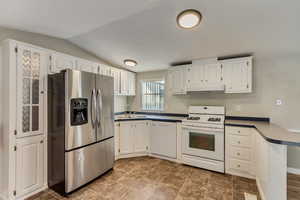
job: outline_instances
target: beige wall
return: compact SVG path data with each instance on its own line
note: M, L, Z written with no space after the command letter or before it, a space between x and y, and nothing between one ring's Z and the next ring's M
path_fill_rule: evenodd
M167 74L167 71L157 71L141 73L137 73L137 96L133 98L128 98L128 102L131 110L139 111L141 107L140 96L140 81L144 79L166 79L165 112L176 113L186 113L189 105L222 105L226 106L226 111L227 115L237 116L270 117L272 121L288 129L295 129L300 130L300 56L296 57L256 58L254 60L253 85L254 88L252 94L225 94L221 92L199 93L195 93L187 95L177 96L173 96L170 91L170 87ZM290 167L300 168L300 148L289 148L289 157L288 162ZM276 106L275 103L276 99L282 99L283 103L281 106Z
M42 47L49 49L55 50L60 52L68 54L86 59L97 62L102 62L102 60L85 51L77 46L66 40L48 36L35 33L26 32L17 30L0 27L0 41L4 40L5 39L12 39L28 43Z
M49 49L55 50L59 52L64 53L92 61L101 63L105 63L109 64L104 60L95 56L89 52L86 51L66 40L48 36L35 33L26 32L7 28L1 27L0 28L0 41L7 39L12 39L35 45ZM127 104L126 97L116 97L115 100L115 110L116 112L120 112L127 108Z

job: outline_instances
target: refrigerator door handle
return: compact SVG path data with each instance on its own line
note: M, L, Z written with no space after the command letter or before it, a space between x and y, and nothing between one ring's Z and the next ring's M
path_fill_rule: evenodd
M91 95L91 101L90 110L91 110L90 112L92 128L95 129L95 124L96 126L95 121L95 102L96 104L95 99L95 91L93 88Z
M98 89L97 92L97 99L98 105L97 120L97 127L101 128L102 129L101 123L102 115L101 117L102 111L102 103L103 105L102 97L102 93L100 89Z

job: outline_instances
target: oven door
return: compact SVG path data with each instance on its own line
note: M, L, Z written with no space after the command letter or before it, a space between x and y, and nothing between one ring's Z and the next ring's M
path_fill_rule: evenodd
M187 126L182 126L183 133L182 138L182 153L184 154L201 157L211 159L222 161L224 161L224 130L222 129L217 129L197 127Z

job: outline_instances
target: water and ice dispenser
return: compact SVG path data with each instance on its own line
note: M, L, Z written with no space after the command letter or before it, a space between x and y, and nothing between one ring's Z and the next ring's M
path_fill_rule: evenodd
M71 118L71 125L73 126L82 125L88 123L88 99L84 98L73 98L75 99L71 99Z

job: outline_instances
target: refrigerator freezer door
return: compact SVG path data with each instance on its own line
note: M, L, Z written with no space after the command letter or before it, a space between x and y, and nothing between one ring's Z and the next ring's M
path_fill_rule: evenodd
M65 192L68 193L91 181L99 176L108 170L107 165L107 145L108 147L107 140L102 142L97 143L72 151L65 153L65 167L66 165L65 172L66 176L65 183Z
M114 83L113 78L108 76L96 75L96 79L97 101L97 141L101 140L114 136L114 100L113 96L114 90L113 91Z
M74 70L67 70L65 73L65 80L66 84L65 88L66 92L65 105L66 110L65 119L65 149L70 150L86 145L96 142L96 118L96 102L95 79L95 75L91 73L78 71ZM84 100L87 100L87 113L86 115L87 119L84 124L76 125L71 125L71 119L72 113L71 106L71 102L77 102L71 100L78 99L83 100L82 102L86 102ZM82 115L77 115L78 118L82 117ZM72 109L74 106L72 104Z

